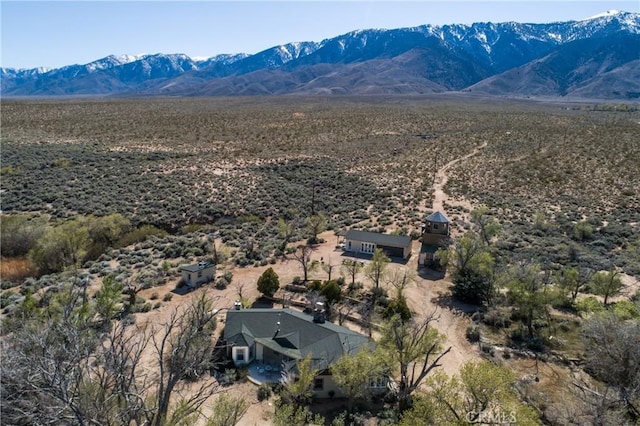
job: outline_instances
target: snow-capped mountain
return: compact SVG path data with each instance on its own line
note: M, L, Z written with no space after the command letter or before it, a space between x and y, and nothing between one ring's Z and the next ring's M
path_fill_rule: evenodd
M38 69L26 70L0 69L3 96L84 94L89 95L236 95L299 93L415 93L468 90L504 95L524 95L538 93L563 96L596 94L600 97L636 97L639 90L630 78L621 79L627 83L611 84L611 80L623 74L617 69L629 71L635 76L640 58L640 14L615 11L608 11L585 20L542 24L509 22L495 23L454 24L439 26L425 25L411 28L358 30L318 42L300 42L271 47L253 55L227 54L206 58L190 58L184 54L113 55L82 65L72 65L52 70Z

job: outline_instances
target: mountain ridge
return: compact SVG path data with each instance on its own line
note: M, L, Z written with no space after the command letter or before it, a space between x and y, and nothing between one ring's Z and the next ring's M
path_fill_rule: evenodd
M640 29L640 14L615 11L609 11L585 20L538 24L514 22L432 25L384 30L380 29L356 30L317 42L294 42L271 47L255 54L225 54L195 59L182 54L112 55L81 65L70 65L50 70L40 68L23 70L0 68L2 96L58 96L63 95L130 96L163 96L259 95L309 93L367 94L424 93L452 91L477 91L499 96L525 96L543 92L547 96L589 96L594 94L606 98L635 98L640 90L632 79L623 78L616 83L617 90L605 91L613 79L624 74L615 71L619 68L635 74L640 52L636 45ZM540 75L549 69L567 74L572 83L566 87L560 84L561 75L550 80ZM585 68L586 54L579 55L577 45L595 59ZM563 56L568 57L563 67L557 67ZM607 56L607 51L619 52L617 57ZM597 66L598 61L608 61L608 66ZM547 69L540 61L549 61Z

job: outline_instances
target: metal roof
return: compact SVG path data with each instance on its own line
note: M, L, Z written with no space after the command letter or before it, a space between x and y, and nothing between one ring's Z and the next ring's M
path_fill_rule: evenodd
M289 309L245 309L227 311L224 333L224 338L230 344L240 345L254 341L262 344L279 353L284 354L293 359L301 359L310 354L314 360L315 367L324 369L347 353L352 354L371 343L370 339L366 336L329 322L319 323L314 322L312 316Z
M440 211L436 211L426 217L426 221L434 222L439 223L449 223L449 221L447 217L442 213Z
M392 247L399 247L403 248L409 246L411 243L411 237L407 236L386 234L350 229L344 237L348 240L354 240L375 243L376 245Z
M198 262L200 263L190 265L182 266L178 269L183 270L189 272L196 272L214 267L215 267L215 264L210 262Z

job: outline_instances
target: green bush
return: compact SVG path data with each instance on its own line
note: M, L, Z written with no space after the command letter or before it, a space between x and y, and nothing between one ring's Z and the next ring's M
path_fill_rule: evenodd
M267 383L263 383L258 387L257 392L257 397L258 401L263 401L267 399L271 396L272 390L271 392L271 388Z
M479 327L476 325L469 325L466 330L466 337L470 342L474 343L479 342L481 337L481 333Z
M575 308L580 315L586 315L601 312L605 310L604 305L599 300L592 296L588 296L590 297L586 297L578 299L575 304Z
M613 311L622 319L626 320L640 317L640 310L637 303L630 301L625 300L617 302L613 305Z

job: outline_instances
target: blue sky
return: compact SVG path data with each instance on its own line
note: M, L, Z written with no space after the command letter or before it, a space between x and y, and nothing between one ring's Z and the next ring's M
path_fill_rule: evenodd
M583 19L611 9L640 13L640 1L564 1L540 0L536 2L507 0L500 1L460 0L436 1L244 1L134 1L2 1L0 5L1 25L1 45L0 66L13 68L54 67L78 63L83 64L113 54L170 53L184 53L190 56L207 57L222 53L255 53L276 45L296 41L321 41L356 29L409 27L427 24L438 25L458 23L519 21L537 23Z

